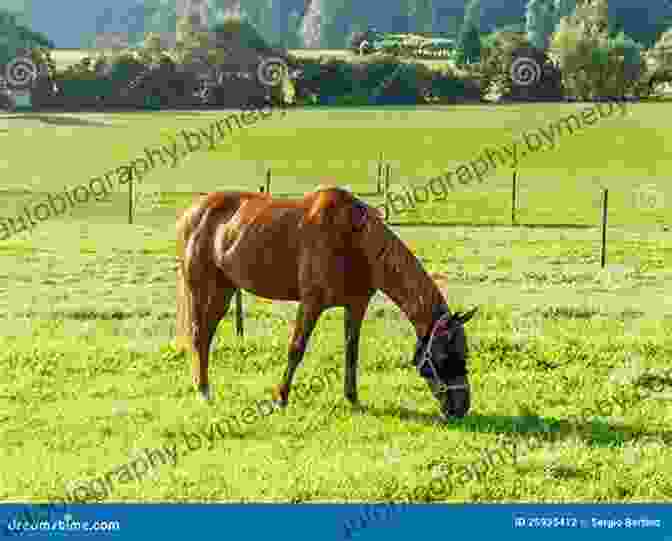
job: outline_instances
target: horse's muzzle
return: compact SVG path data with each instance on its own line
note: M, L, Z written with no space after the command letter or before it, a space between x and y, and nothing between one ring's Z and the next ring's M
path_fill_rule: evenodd
M443 384L436 384L431 381L427 381L432 393L439 402L442 414L446 417L461 418L467 414L470 408L470 387L466 376L461 376Z

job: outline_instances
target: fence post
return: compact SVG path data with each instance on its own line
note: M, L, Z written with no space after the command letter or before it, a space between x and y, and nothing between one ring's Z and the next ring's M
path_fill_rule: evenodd
M389 220L390 216L389 207L389 202L388 198L389 194L389 184L391 168L390 164L388 163L385 168L385 174L383 186L383 192L385 213L384 218L386 224Z
M513 174L512 191L512 216L511 214L512 225L516 225L516 209L517 187L517 170L514 170Z
M270 195L271 174L271 168L268 168L266 178L266 193Z
M129 224L133 224L133 177L134 176L130 175L129 184L129 189L128 214Z
M377 178L376 176L377 184L376 192L379 196L382 193L381 184L383 169L383 152L381 152L378 164L377 171Z
M603 192L602 219L602 235L601 258L601 268L604 268L606 263L606 235L607 225L608 203L608 189L604 187Z

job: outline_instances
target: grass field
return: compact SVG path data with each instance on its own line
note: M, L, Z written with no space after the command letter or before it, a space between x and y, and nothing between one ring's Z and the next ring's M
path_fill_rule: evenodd
M506 144L511 138L583 107L579 104L549 105L302 110L261 122L219 149L188 154L175 169L159 166L143 179L142 188L161 189L159 208L139 210L134 225L127 224L126 193L114 193L108 201L77 207L69 217L45 222L32 233L0 242L0 458L0 499L43 500L63 496L68 482L93 479L132 461L144 450L177 444L177 465L164 464L135 482L115 484L108 501L373 501L406 499L409 489L427 486L438 465L470 466L481 462L484 451L503 446L503 438L523 444L549 427L559 436L472 481L455 481L443 501L669 501L672 497L672 341L672 234L667 227L672 215L672 136L668 104L632 104L627 116L608 119L561 141L558 148L526 157L520 169L519 221L536 227L510 226L511 170L502 168L482 183L452 194L448 202L429 204L395 222L436 221L462 223L456 227L412 226L394 227L445 291L451 309L482 308L467 330L471 340L472 411L463 421L441 425L436 402L410 365L415 343L412 327L383 296L376 298L365 321L360 353L360 412L352 412L343 396L342 311L337 309L323 316L295 381L305 384L316 374L328 382L324 390L290 398L288 410L259 419L215 440L213 448L190 451L182 431L206 433L269 395L283 373L293 303L269 303L245 294L245 339L235 338L232 313L220 324L210 368L216 401L209 407L196 400L188 362L171 348L175 303L175 216L192 199L188 192L221 189L259 189L267 166L273 169L272 192L301 194L326 181L351 186L356 193L373 193L377 155L381 150L393 165L392 189L419 183L476 156L485 144ZM144 154L182 129L204 127L225 113L162 113L0 116L3 180L1 217L14 216L24 203L81 183ZM609 186L608 268L600 270L599 188ZM633 198L633 191L644 184L655 197L650 205Z

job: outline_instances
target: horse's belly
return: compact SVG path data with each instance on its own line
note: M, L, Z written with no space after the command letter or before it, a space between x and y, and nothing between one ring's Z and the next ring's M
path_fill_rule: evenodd
M217 264L220 269L239 287L262 297L281 300L298 300L298 277L297 250L291 244L287 235L261 228L244 228L234 240L231 234L222 234L223 239L218 243L220 247Z

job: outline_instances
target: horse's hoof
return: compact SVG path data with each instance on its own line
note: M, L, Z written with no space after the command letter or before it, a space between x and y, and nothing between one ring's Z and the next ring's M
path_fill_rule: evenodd
M272 388L272 393L274 406L281 408L285 408L288 404L288 393L285 386L281 385L277 385Z
M212 397L211 394L210 386L208 385L199 385L198 388L199 397L205 402L210 402Z
M363 406L359 401L355 401L350 403L351 410L355 413L360 413L364 411L364 407Z

